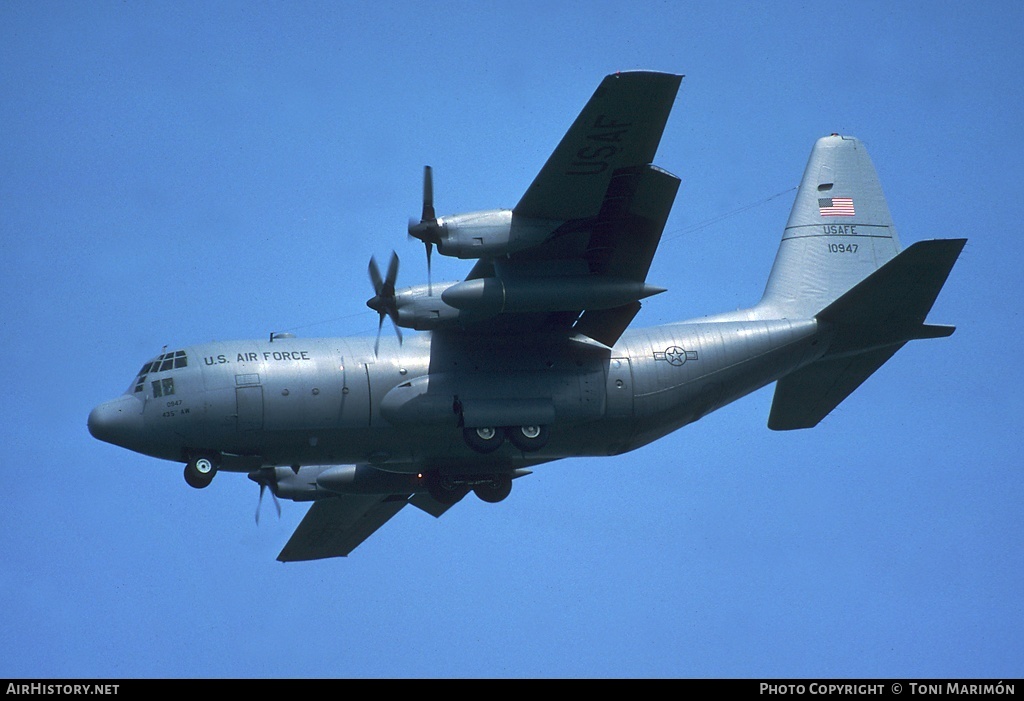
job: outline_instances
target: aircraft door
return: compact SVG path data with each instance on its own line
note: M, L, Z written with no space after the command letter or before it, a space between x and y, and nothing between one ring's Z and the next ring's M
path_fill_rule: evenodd
M605 416L611 418L633 417L633 401L634 393L630 359L626 357L612 357L609 361L606 390Z
M260 385L254 386L242 386L236 387L236 413L237 429L239 433L258 431L263 428L263 391Z

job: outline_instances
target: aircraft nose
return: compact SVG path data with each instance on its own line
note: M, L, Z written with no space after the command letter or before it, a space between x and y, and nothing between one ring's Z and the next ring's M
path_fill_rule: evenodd
M88 418L88 429L92 436L102 441L125 447L139 438L144 425L141 402L132 396L125 396L102 404L93 409Z

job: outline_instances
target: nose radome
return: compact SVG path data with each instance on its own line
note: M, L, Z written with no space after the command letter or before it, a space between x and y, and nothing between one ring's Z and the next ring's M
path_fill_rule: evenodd
M132 396L124 396L112 401L101 404L92 410L88 418L88 429L92 436L102 441L125 447L140 437L143 427L142 403Z

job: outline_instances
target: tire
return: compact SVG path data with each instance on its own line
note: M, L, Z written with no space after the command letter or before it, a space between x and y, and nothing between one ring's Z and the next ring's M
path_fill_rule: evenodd
M469 447L475 451L482 454L487 454L495 451L501 446L505 439L505 433L501 428L487 427L480 427L476 428L465 428L463 431L464 440Z
M187 484L193 488L200 489L207 487L211 483L217 472L218 468L218 462L215 457L208 455L196 455L191 457L186 464L184 470L184 478Z
M533 425L529 426L510 427L507 431L508 439L515 447L524 452L534 452L543 448L547 443L550 435L549 428L543 425Z
M489 503L497 503L504 500L510 494L512 487L512 482L511 477L504 475L496 476L493 482L486 484L476 485L473 490L477 497L483 501Z
M436 470L427 477L427 484L428 492L433 499L438 502L445 505L451 505L456 503L464 497L468 492L468 488L454 484L442 476Z

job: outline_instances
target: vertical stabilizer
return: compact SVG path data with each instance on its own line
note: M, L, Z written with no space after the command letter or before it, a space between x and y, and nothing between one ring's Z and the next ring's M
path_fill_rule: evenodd
M761 316L779 318L811 318L900 252L900 244L876 172L863 144L854 137L832 135L818 139L812 151L764 294L758 309Z

